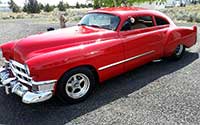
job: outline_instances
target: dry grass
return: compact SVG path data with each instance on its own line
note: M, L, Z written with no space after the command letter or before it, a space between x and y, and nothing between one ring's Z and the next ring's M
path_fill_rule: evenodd
M184 7L180 7L168 8L161 10L161 11L173 19L174 21L179 22L195 22L200 23L200 5L191 5Z
M63 14L65 15L68 21L68 22L72 22L80 20L82 16L90 10L92 9L69 9L64 12L61 12L56 9L53 11L48 13L46 12L42 12L38 14L28 14L23 12L19 13L5 12L0 12L0 20L21 19L33 19L31 18L38 19L43 19L40 21L46 21L54 23L58 22L60 20L58 20L60 15Z

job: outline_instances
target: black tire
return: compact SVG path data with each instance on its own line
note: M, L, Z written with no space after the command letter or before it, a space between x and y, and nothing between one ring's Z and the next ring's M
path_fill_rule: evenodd
M177 60L182 59L180 58L184 55L185 51L185 46L181 44L179 44L176 48L173 54L171 54L173 55L168 58L172 60Z
M96 85L96 81L93 73L89 68L85 67L79 67L81 68L76 68L69 71L65 73L62 77L58 82L57 86L56 87L56 96L63 102L67 104L71 104L78 103L85 100L85 99L89 97L94 89L95 85ZM89 80L89 84L90 84L86 93L80 96L82 97L78 98L75 98L71 96L74 94L69 94L70 92L68 87L67 89L67 85L71 85L71 83L70 84L69 83L68 84L69 80L74 78L71 78L76 75L77 79L78 78L77 74L83 74L81 75L85 77L85 78ZM85 82L84 84L88 82L83 81ZM73 81L72 83L74 83L74 79ZM77 81L79 81L80 80L75 80ZM80 83L79 83L80 85L82 84ZM80 91L81 93L81 88ZM73 91L75 90L70 90ZM74 86L75 84L73 84Z

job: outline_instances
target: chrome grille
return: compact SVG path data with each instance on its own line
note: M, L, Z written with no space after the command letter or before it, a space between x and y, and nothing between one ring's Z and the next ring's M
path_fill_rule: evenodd
M28 74L24 65L20 63L13 60L10 60L9 63L9 67L10 67L12 72L14 76L18 78L19 81L26 84L31 85L30 83L32 80L32 79Z

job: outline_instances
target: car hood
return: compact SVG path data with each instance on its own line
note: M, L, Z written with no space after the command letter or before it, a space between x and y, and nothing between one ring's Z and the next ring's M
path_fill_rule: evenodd
M92 42L94 42L98 39L105 38L104 34L106 34L109 32L113 32L115 31L104 30L106 29L95 28L84 26L76 26L72 27L63 29L56 30L40 34L30 36L26 38L24 38L16 42L12 50L13 52L12 58L17 61L23 63L27 60L38 55L44 54L49 52L64 48L68 48L74 46L82 45L84 44L88 44Z

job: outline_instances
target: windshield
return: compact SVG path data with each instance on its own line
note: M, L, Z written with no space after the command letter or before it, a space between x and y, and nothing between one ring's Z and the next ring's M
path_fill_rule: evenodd
M98 28L102 28L110 30L116 30L118 25L120 21L119 17L114 15L101 13L90 13L86 15L81 19L81 22L80 20L79 25L84 25Z

